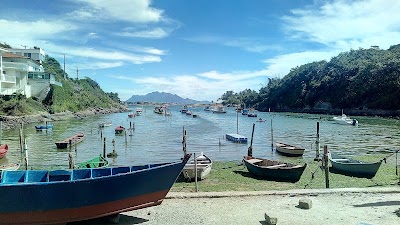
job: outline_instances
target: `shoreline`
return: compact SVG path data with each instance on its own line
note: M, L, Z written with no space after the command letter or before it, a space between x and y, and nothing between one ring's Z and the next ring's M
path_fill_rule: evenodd
M2 123L2 129L7 130L14 129L18 127L22 124L41 123L56 121L60 121L74 118L78 119L82 119L89 116L100 114L107 114L125 112L129 111L127 107L121 106L122 107L108 108L90 108L83 111L75 112L71 112L69 111L51 114L44 112L38 112L37 114L20 116L10 116L0 115L0 120Z

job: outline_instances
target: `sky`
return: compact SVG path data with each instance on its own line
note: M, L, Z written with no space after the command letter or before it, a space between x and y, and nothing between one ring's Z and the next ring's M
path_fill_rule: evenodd
M32 1L20 0L1 0L0 17L0 43L6 43L15 48L26 48L40 47L63 66L65 57L66 71L70 77L88 77L96 81L104 91L118 93L119 98L124 101L135 95L144 95L153 91L165 92L196 100L216 101L227 91L239 92L248 89L258 91L268 83L268 78L281 78L288 74L291 68L315 61L328 60L342 52L375 46L385 49L400 42L400 0L242 0L98 0L36 0Z

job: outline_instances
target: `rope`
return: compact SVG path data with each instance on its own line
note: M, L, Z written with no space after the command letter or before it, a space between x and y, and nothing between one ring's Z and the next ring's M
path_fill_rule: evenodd
M322 169L319 165L314 172L311 172L311 178L309 182L310 183L307 183L304 187L305 190L312 182L315 177L315 174L318 170L319 169L323 170Z

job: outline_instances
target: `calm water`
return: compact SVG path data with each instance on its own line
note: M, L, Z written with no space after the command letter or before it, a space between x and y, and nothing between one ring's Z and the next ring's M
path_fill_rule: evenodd
M396 150L400 144L400 121L375 117L353 117L359 120L359 127L335 124L331 115L296 114L286 113L258 113L258 118L252 118L236 114L234 108L227 108L227 114L217 114L205 111L201 108L191 108L192 112L198 115L197 119L180 113L180 106L171 106L172 116L162 116L153 112L154 107L147 106L142 116L128 118L128 113L121 113L91 116L85 119L76 119L65 121L53 122L54 127L52 131L36 131L33 124L24 125L24 131L28 148L29 165L35 168L67 168L69 149L61 150L56 148L55 142L63 140L79 132L84 132L85 140L77 145L77 152L73 151L75 163L82 162L102 153L104 144L97 127L99 122L112 121L112 126L104 128L103 135L106 139L106 146L107 152L111 152L113 148L112 142L114 138L118 157L109 161L114 165L139 164L151 162L164 162L178 159L183 155L182 146L182 131L184 126L187 132L187 151L198 153L203 152L211 157L215 161L240 161L246 153L250 142L253 122L255 126L253 145L253 155L255 156L279 159L283 157L271 151L271 119L272 124L274 140L305 147L306 151L303 157L306 160L312 160L315 155L316 125L320 121L320 138L321 146L326 145L333 151L344 152L350 155L360 155L371 151ZM8 143L10 148L6 157L0 160L0 164L21 161L18 129L2 131L2 143ZM247 144L232 143L224 139L225 133L236 133L236 129L250 140ZM124 135L119 136L114 134L114 128L119 125L129 128L130 122L134 123L134 129L130 137L130 130L126 139ZM256 122L261 117L267 122Z

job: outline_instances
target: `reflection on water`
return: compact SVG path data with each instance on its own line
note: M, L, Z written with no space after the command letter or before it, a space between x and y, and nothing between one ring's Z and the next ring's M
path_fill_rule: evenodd
M147 106L142 116L128 119L128 113L121 113L91 116L84 119L76 119L54 122L54 128L50 131L36 131L33 124L24 125L24 132L28 148L29 165L34 168L67 168L69 149L57 149L55 143L80 132L85 133L85 140L72 149L76 164L102 153L105 139L107 153L113 150L112 140L115 140L115 149L119 156L114 159L109 159L111 164L115 165L138 164L153 162L162 162L176 160L182 157L182 135L183 127L187 132L187 148L189 152L203 152L211 157L215 161L240 161L245 154L250 143L252 124L256 123L253 144L253 156L277 159L283 157L271 150L271 119L274 140L307 148L303 159L311 160L315 157L316 124L320 121L320 146L327 145L329 149L346 153L350 155L360 155L371 151L398 149L400 141L399 121L374 117L355 117L360 123L358 127L335 124L331 115L321 115L282 113L258 113L258 119L236 114L233 108L227 109L227 114L218 114L203 110L203 108L192 108L191 111L199 116L195 118L180 113L178 106L171 107L172 116L163 116L153 112L153 107ZM6 157L0 160L0 164L22 160L19 142L19 129L3 131L1 143L9 144L9 151ZM237 130L249 139L248 144L239 144L226 141L223 136L227 133L236 133ZM127 136L114 134L114 128L119 125L129 128L131 122L135 125L132 133L127 129ZM112 126L106 127L100 132L98 128L98 123L112 120ZM267 122L256 122L261 117Z

